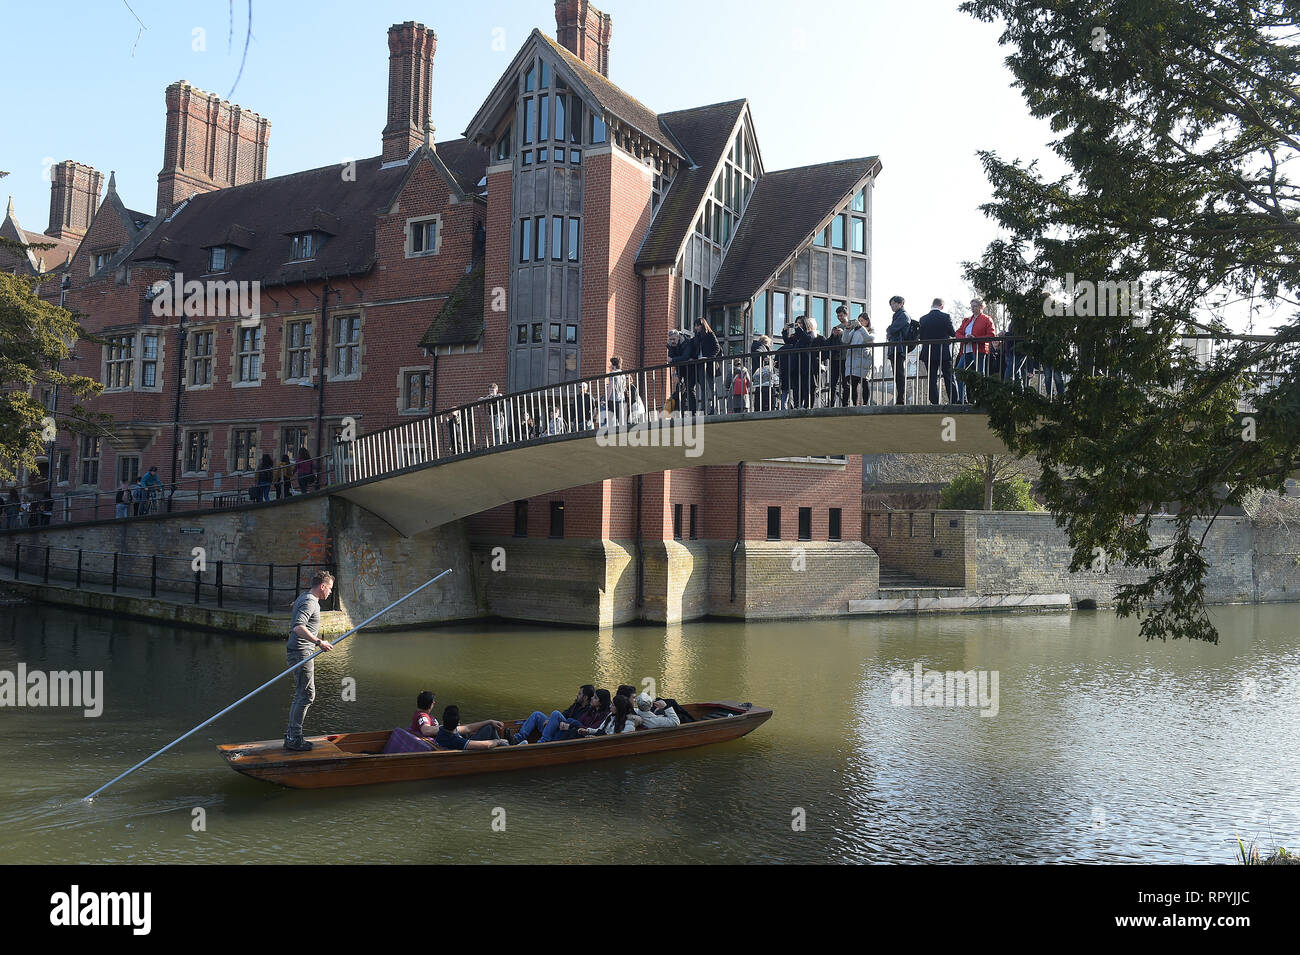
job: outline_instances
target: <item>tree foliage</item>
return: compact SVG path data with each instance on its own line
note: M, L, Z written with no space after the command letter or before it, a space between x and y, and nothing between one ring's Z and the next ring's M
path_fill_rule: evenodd
M991 508L986 500L986 484L985 471L981 469L969 469L958 475L943 491L941 505L942 509L1028 511L1038 510L1032 497L1030 485L1023 477L1016 476L993 483Z
M1113 561L1149 570L1147 582L1117 589L1117 611L1140 614L1145 637L1218 639L1205 608L1203 538L1217 513L1257 492L1277 493L1300 464L1300 314L1300 196L1293 178L1300 147L1300 55L1297 0L1102 0L1098 2L968 0L961 8L978 19L1000 23L1009 66L1033 116L1049 119L1065 174L1047 180L1036 165L980 152L994 197L984 208L1003 233L966 270L967 281L1006 307L1025 354L1062 372L1068 382L1063 400L1051 401L1002 381L969 375L977 400L989 410L991 425L1014 453L1035 457L1043 468L1038 488L1073 545L1072 571L1090 565L1098 547ZM1116 306L1052 316L1046 302L1072 277L1075 281L1141 283L1145 308L1138 316ZM1231 340L1215 309L1226 297L1287 314L1271 337ZM1149 514L1163 501L1180 501L1173 540L1154 547ZM1194 320L1220 340L1191 346L1184 339Z
M72 312L38 298L39 279L0 272L0 480L16 480L20 469L37 470L37 456L43 453L55 427L102 429L103 416L89 413L75 402L62 420L56 421L40 399L43 387L67 389L74 397L97 394L103 386L89 378L58 372L57 365L69 356L71 347L83 333ZM28 246L8 240L4 247L21 255Z

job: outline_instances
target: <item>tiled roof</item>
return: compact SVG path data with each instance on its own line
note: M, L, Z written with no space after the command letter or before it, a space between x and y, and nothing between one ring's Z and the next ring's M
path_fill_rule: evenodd
M880 169L879 158L875 156L767 172L757 182L748 206L708 296L709 304L725 304L743 301L751 297L798 247L810 240L815 229L849 198L860 182Z
M419 343L421 347L431 348L438 345L473 344L481 340L484 330L485 263L481 260L460 281L434 319L429 328Z
M748 102L741 99L702 107L660 114L657 120L686 151L693 165L679 170L668 191L638 255L636 265L643 266L674 263L687 233L691 229L696 211L710 186L717 166L730 141L730 134Z
M535 29L534 34L556 53L603 108L652 140L675 154L680 154L681 148L673 142L673 138L660 127L658 114L577 57L557 41Z
M158 258L173 262L178 270L193 278L208 273L208 247L232 243L244 249L222 275L222 280L259 280L264 284L282 284L327 274L354 274L366 271L373 265L375 213L389 206L409 171L406 163L382 169L380 156L356 162L355 179L345 178L337 164L196 195L173 213L171 220L163 222L128 256L133 262ZM309 221L321 209L336 217L341 231L329 237L312 260L290 264L291 244L284 234L285 228Z
M479 184L485 176L490 154L489 150L465 138L435 144L435 151L454 175L462 189L471 195L477 195L483 191Z

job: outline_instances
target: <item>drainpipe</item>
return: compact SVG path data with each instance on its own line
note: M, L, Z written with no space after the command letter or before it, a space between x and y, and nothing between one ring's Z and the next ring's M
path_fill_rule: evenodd
M743 538L743 461L737 464L737 494L736 517L736 538L731 553L731 587L730 602L734 603L736 599L736 574L737 554Z
M171 512L177 488L179 456L181 452L180 428L183 388L186 336L184 313L183 308L178 310L177 321L177 367L173 422L173 449L171 467L171 494L166 496L166 512Z
M636 608L642 608L644 604L644 558L642 517L643 495L643 475L636 475L636 516L635 539L637 566L636 593ZM645 328L646 306L646 279L644 273L640 273L640 292L639 311L640 321L639 344L639 359L637 368L645 368ZM642 395L642 399L645 403L648 396Z
M316 438L315 452L319 459L323 454L323 417L324 411L328 340L327 317L328 297L330 290L327 277L322 291L321 302L321 332L319 338L320 355L318 365L318 398Z

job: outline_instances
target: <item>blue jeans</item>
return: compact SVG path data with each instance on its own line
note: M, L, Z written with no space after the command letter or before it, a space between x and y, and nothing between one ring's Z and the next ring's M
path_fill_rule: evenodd
M550 717L546 719L545 727L542 732L540 742L548 742L560 739L576 738L578 734L575 729L561 730L559 726L561 722L569 722L572 727L573 722L566 718L562 712L558 711L552 711Z
M978 372L983 373L987 366L988 356L977 353L964 353L958 356L955 368L959 370L974 366ZM959 378L956 382L958 403L968 403L969 398L967 387Z
M547 722L547 717L539 711L534 711L524 722L521 726L518 732L514 734L511 741L516 744L522 741L528 739L534 730L542 730Z
M294 740L302 738L304 721L307 710L314 701L315 696L314 677L314 659L294 671L295 691L292 701L287 731L285 739ZM291 649L286 652L286 662L288 666L294 665L315 651Z

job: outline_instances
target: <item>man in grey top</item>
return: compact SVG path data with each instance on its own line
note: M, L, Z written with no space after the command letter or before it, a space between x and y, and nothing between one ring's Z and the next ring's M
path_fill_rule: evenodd
M332 591L334 579L330 573L322 570L312 576L312 588L296 598L292 608L291 625L286 647L286 663L291 666L309 656L318 649L327 651L332 649L332 644L318 637L320 626L320 601L328 599ZM294 673L295 687L284 744L286 751L310 751L314 745L303 738L303 722L308 708L315 699L314 678L314 660L307 662Z

